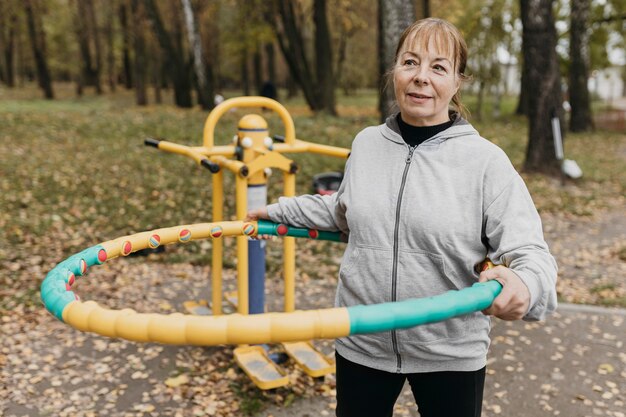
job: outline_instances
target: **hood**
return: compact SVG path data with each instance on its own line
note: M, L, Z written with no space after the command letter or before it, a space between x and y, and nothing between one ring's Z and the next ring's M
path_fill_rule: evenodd
M453 124L447 129L430 138L426 141L432 144L439 143L452 138L463 136L474 135L479 136L478 131L465 119L457 112L452 110L449 112L450 120L453 120ZM399 126L397 121L397 117L399 113L395 113L387 118L384 124L379 126L381 132L384 137L394 142L401 144L406 144L402 138Z

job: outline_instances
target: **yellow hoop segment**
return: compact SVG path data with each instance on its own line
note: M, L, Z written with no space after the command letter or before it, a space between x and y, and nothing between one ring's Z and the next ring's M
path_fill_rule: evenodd
M138 313L131 309L114 310L101 307L94 301L83 302L76 300L68 303L62 310L62 320L78 330L91 332L106 336L142 342L156 342L170 344L212 345L223 344L249 344L300 341L323 338L335 338L350 335L350 321L347 309L343 308L249 315L239 314L203 317L175 313L167 315L154 313ZM121 256L126 256L138 250L174 243L210 238L217 239L223 236L255 236L258 229L258 222L232 221L222 222L191 224L153 230L122 237L102 243L100 247L105 251L107 260Z
M185 345L251 344L299 341L324 338L329 339L347 336L350 332L350 322L347 308L337 308L318 310L300 311L289 313L269 313L254 315L235 314L224 316L194 316L177 313L167 315L152 313L138 313L131 309L115 310L103 308L93 301L82 302L73 300L63 311L63 321L79 330L91 332L106 336L140 342L155 342L168 344Z

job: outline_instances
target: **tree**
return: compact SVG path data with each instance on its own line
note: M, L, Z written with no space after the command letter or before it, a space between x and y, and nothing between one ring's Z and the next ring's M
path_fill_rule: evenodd
M38 83L43 92L46 99L54 99L54 94L52 86L52 81L47 61L46 42L46 38L41 19L41 12L37 6L36 0L26 0L22 3L24 8L32 51L35 60Z
M364 9L364 4L355 5L353 1L349 0L338 0L331 18L331 26L335 28L335 39L334 44L337 45L337 54L333 71L335 75L335 79L338 86L344 89L346 95L353 89L360 85L359 77L354 74L349 73L344 78L345 63L348 57L348 49L349 41L359 32L367 27L367 23L358 13ZM348 67L348 71L355 70L354 66L360 65L351 60L352 68Z
M389 76L389 72L395 63L395 52L398 41L404 30L415 21L415 10L413 2L408 0L378 0L379 10L378 14L379 20L379 38L378 45L379 51L378 55L379 59L379 84L380 88L379 97L379 110L382 122L391 113L395 103L394 91Z
M203 109L209 109L213 108L214 89L212 76L210 72L211 67L207 64L200 35L197 29L196 21L190 0L182 0L188 37L192 52L194 67L198 89L198 93L199 101Z
M478 97L476 107L472 111L472 115L481 120L485 93L491 90L495 90L497 99L500 94L501 66L497 52L498 48L508 43L510 35L504 28L504 14L511 14L507 2L500 0L466 2L465 13L459 27L464 34L468 47L468 67L472 69L472 75L476 77L478 84Z
M307 48L304 41L302 23L302 13L296 13L297 2L286 0L276 0L278 12L274 21L274 27L279 45L294 80L301 88L309 107L316 112L325 112L336 115L335 102L334 79L332 60L332 50L326 10L326 0L314 0L313 5L314 37L315 65L311 65L311 60L306 52Z
M328 26L326 0L314 0L314 7L315 37L316 64L316 68L320 98L323 110L333 115L336 115L335 102L335 87L333 69L333 59L330 34Z
M102 94L102 89L100 81L100 77L102 62L101 45L93 2L93 0L76 0L77 7L75 17L76 36L78 41L81 60L81 75L79 83L79 91L82 91L82 86L91 86L95 88L97 94Z
M422 18L426 18L431 16L430 0L421 0L422 6Z
M169 74L174 88L174 96L175 104L180 107L187 108L192 107L191 84L190 74L188 61L185 58L186 54L179 35L177 31L180 26L176 21L177 17L175 14L169 18L174 21L174 26L173 35L170 34L165 27L158 8L154 0L144 0L143 4L147 15L152 25L156 37L163 52L168 74Z
M592 120L590 98L587 82L589 75L589 39L590 33L588 24L591 2L590 0L572 0L571 5L570 50L569 87L569 100L571 107L570 130L574 132L585 131L591 129L593 124Z
M117 79L116 75L115 54L115 40L114 19L116 4L115 0L106 3L106 8L104 12L106 19L104 28L104 32L107 46L106 51L106 60L107 80L110 91L114 92L116 89Z
M266 42L265 46L266 66L267 80L273 84L276 84L276 74L275 55L274 42Z
M4 2L0 2L0 57L3 58L0 62L0 77L5 84L11 88L15 86L15 80L14 63L17 28L17 12L14 7L15 3Z
M131 57L130 59L131 39L131 30L128 25L129 15L127 2L123 0L120 3L118 13L122 34L122 57L123 71L122 71L125 89L131 89L133 85Z
M524 168L529 171L537 171L552 174L558 173L558 167L553 140L551 125L551 117L558 117L563 127L563 116L561 82L556 47L557 36L552 12L553 0L520 0L520 5L523 28L523 51L524 63L528 72L527 86L528 99L529 138Z
M146 65L147 61L146 56L146 50L144 34L144 29L145 13L144 6L140 0L131 0L132 35L134 55L133 68L133 76L135 91L136 104L140 106L147 105L147 94Z

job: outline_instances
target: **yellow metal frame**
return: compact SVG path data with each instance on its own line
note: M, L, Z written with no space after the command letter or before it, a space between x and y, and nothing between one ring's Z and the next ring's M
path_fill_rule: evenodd
M201 164L207 159L219 167L219 171L214 174L212 182L213 192L213 221L218 222L224 220L223 207L224 203L223 168L235 173L236 219L243 220L247 213L247 185L263 185L267 183L267 169L277 169L283 172L284 180L283 196L295 196L295 177L296 165L282 153L313 153L330 156L348 158L350 149L307 142L296 138L294 122L287 109L278 102L269 98L252 96L233 98L225 101L216 107L208 116L205 122L203 133L203 146L191 147L166 141L158 141L157 149L186 156ZM221 117L233 108L248 108L261 107L273 110L280 116L285 128L284 143L273 143L269 135L266 121L258 115L250 114L243 117L239 122L237 135L233 144L224 146L215 146L214 139L215 128ZM238 236L236 243L237 269L237 291L238 295L237 312L241 314L248 314L248 257L247 236ZM295 311L295 239L291 237L284 237L284 273L285 291L284 312ZM221 315L222 297L223 241L215 238L212 251L212 315Z

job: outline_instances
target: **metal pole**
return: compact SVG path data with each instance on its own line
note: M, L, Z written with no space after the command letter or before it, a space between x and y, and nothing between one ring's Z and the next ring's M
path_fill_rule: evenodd
M249 294L249 314L261 314L265 312L265 272L266 268L265 255L265 250L266 242L263 240L256 240L250 239L248 242L248 272ZM248 211L267 206L267 185L248 185L247 193L248 205Z

